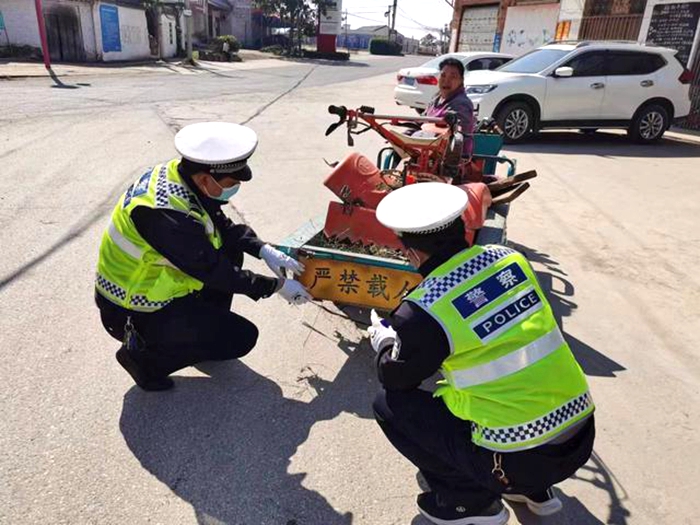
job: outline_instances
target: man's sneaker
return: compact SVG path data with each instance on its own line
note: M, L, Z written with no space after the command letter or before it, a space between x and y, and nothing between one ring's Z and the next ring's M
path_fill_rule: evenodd
M546 491L529 496L517 494L502 494L503 498L509 501L514 502L525 503L531 512L539 516L548 516L559 512L563 507L561 500L555 494L550 486Z
M459 505L447 505L440 501L436 493L432 492L426 492L418 496L417 501L419 512L427 519L433 523L439 525L506 525L509 518L509 512L498 499L486 508L476 511L465 506Z
M174 383L172 379L168 377L158 378L152 378L134 358L123 345L116 353L116 358L118 362L129 374L138 386L144 390L149 391L160 391L167 390L173 387Z

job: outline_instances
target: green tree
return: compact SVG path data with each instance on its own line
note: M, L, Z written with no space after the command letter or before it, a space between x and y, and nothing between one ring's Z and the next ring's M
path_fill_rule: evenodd
M437 43L437 39L431 34L429 33L420 39L420 45L424 46L429 47L435 46Z
M301 53L302 38L305 36L311 36L316 34L316 28L318 21L318 14L326 12L327 5L329 4L329 0L255 0L255 6L260 9L267 16L277 16L290 31L288 48L287 50L289 54Z

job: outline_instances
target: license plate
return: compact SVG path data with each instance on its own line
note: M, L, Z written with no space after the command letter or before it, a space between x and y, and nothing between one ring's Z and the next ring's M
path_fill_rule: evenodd
M414 86L416 82L415 78L408 77L404 77L403 82L403 83L407 85Z

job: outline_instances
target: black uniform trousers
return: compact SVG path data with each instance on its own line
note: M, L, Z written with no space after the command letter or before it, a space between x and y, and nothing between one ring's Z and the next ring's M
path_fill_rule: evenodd
M239 358L250 352L256 344L259 330L251 321L230 311L232 295L208 290L203 290L174 301L162 309L152 313L127 312L122 309L100 307L102 323L110 335L119 341L123 341L127 316L131 316L135 330L143 341L142 347L130 353L152 378L161 378L183 368L205 361L215 361Z
M497 454L509 484L503 484L492 472L494 465L494 452L471 443L471 423L455 417L441 400L428 391L414 389L406 390L379 391L373 406L378 424L394 447L418 468L432 491L438 493L446 504L464 505L470 511L479 512L496 500L505 492L516 494L534 495L571 476L586 463L592 451L595 432L593 415L573 437L561 444L543 445L526 451Z
M251 321L230 311L232 295L204 290L175 300L161 310L151 313L127 312L121 309L100 308L102 323L110 335L119 341L123 341L127 316L131 316L134 328L143 341L142 347L131 354L152 378L160 378L186 367L205 361L234 359L244 356L255 347L258 336L258 329Z

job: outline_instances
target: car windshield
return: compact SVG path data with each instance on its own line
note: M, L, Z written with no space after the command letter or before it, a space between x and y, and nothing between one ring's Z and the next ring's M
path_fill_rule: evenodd
M499 71L515 73L537 73L545 69L571 52L570 50L554 49L536 49L504 65L497 69Z

